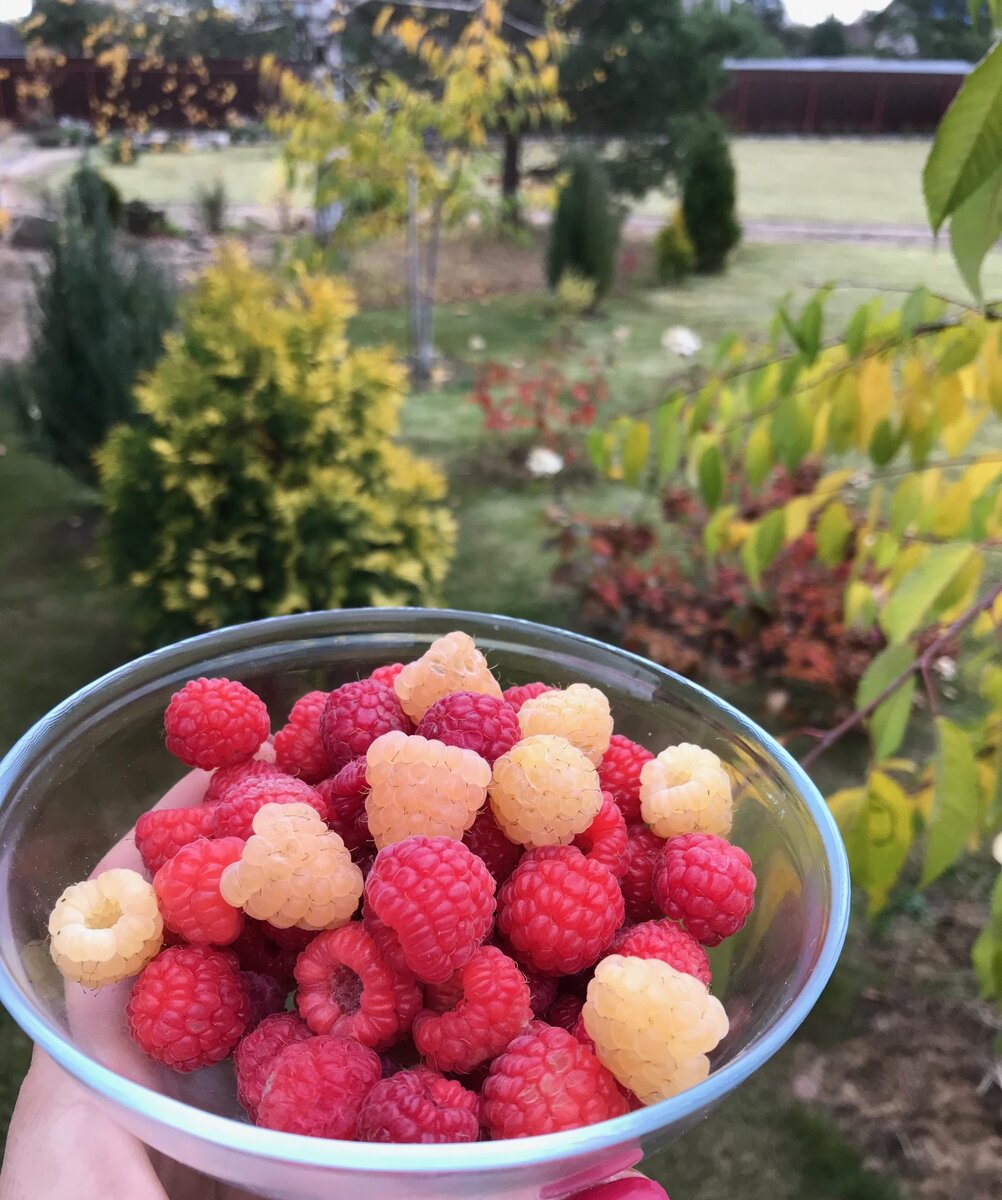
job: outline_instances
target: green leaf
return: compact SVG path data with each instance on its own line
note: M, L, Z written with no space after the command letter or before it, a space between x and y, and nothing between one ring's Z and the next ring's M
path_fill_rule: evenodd
M700 492L706 507L711 511L715 509L721 497L723 489L723 466L719 450L716 445L709 445L699 459L697 470Z
M611 439L606 431L598 427L592 427L588 432L586 439L586 446L589 457L597 472L604 477L608 475L611 463Z
M995 172L1002 157L1002 42L996 44L967 77L941 122L923 172L923 188L931 227L937 232L944 221Z
M726 505L719 508L705 525L703 533L703 543L708 554L712 556L717 554L727 542L730 523L733 519L737 510L735 505Z
M757 529L749 532L741 548L740 554L742 565L749 580L756 589L761 584L761 566L758 559L757 542Z
M868 304L862 304L854 313L846 329L845 340L846 349L850 358L855 358L861 351L865 343L866 333L870 315L870 308Z
M655 463L658 481L663 482L675 473L678 467L682 452L682 417L679 402L670 402L661 406L656 412L654 418Z
M781 305L778 312L783 327L791 341L797 350L803 352L803 348L800 331L797 324L793 320L786 309L785 305Z
M840 501L836 501L827 507L818 522L816 533L818 559L824 564L831 567L838 565L842 561L847 541L853 529L853 524L845 505Z
M755 531L756 557L760 570L765 570L771 563L783 547L785 540L785 513L782 507L769 512L759 521Z
M950 226L950 239L951 249L961 275L976 300L983 304L981 273L984 260L1002 233L1002 165L958 206L952 216ZM945 369L941 360L941 370Z
M891 532L900 537L912 526L922 494L922 481L917 475L908 475L895 489L890 502L890 516L889 525Z
M910 334L915 327L924 321L926 305L929 298L929 292L925 287L920 285L909 294L902 307L901 311L900 324L902 332Z
M943 334L940 343L943 348L937 365L939 374L945 377L960 370L971 362L977 355L982 345L982 334L968 326L963 326Z
M798 338L798 346L808 365L812 365L816 360L820 349L823 324L823 309L819 299L814 298L805 306L797 326Z
M964 849L977 824L979 805L977 770L974 750L970 735L946 718L938 717L936 723L939 738L934 799L925 835L925 855L921 881L922 887L933 881L955 862Z
M768 429L764 423L757 423L751 432L745 450L745 470L749 483L756 488L762 483L773 465L771 442Z
M644 420L634 420L626 432L621 451L621 460L624 482L632 486L637 484L647 463L650 439L650 428Z
M893 755L901 745L911 712L916 682L914 672L874 711L869 723L875 758L880 761ZM906 643L887 647L872 661L860 681L855 702L859 708L866 707L888 686L915 662L915 657L911 646Z
M876 770L870 777L865 799L843 833L853 878L867 893L871 916L882 908L906 860L914 835L912 806L901 787L892 778Z
M991 897L988 922L976 940L972 949L972 961L980 986L982 999L1002 999L1002 873L995 882Z
M883 466L891 461L899 448L903 437L903 429L895 430L890 420L884 417L877 425L872 436L868 450L869 456L876 466Z
M942 545L932 548L924 559L904 574L880 612L879 623L891 643L904 641L920 626L934 604L959 570L963 568L974 551L970 545Z
M813 415L808 415L798 402L798 397L790 395L784 398L778 406L773 416L770 429L771 440L778 458L788 470L794 471L810 450L813 437Z

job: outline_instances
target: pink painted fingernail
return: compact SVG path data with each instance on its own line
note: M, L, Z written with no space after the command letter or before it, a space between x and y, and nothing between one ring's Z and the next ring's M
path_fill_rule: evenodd
M572 1200L669 1200L667 1194L661 1186L651 1180L639 1178L626 1178L605 1183L576 1194Z

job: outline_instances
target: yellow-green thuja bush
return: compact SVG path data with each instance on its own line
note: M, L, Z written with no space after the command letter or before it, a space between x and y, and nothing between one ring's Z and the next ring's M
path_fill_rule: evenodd
M183 306L178 330L167 338L164 356L137 389L139 424L113 430L98 457L107 522L103 553L113 579L133 592L143 633L159 641L259 617L330 607L432 603L446 572L454 539L453 520L443 504L446 483L436 470L395 443L406 370L385 350L350 347L346 327L355 305L345 282L300 271L287 280L254 269L242 249L229 246L206 272Z

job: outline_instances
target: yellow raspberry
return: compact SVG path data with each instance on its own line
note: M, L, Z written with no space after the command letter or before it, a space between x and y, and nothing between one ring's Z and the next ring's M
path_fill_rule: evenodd
M366 803L368 827L379 850L413 835L444 836L459 840L472 825L486 798L492 772L489 764L475 752L419 736L393 731L376 738L367 751L366 778L370 788Z
M703 833L726 836L731 829L733 809L731 779L717 755L706 749L689 743L682 743L662 751L655 759L644 764L640 777L641 816L657 836L664 838L691 833Z
M563 737L547 734L526 737L495 762L489 793L491 806L497 823L511 841L530 847L569 844L592 823L602 805L602 794L595 766L583 752Z
M680 972L663 961L612 954L600 961L588 986L582 1017L586 1032L593 1041L598 1058L622 1085L648 1105L680 1093L709 1075L708 1054L728 1032L728 1018L719 1000L694 976Z
M594 764L598 764L608 749L613 729L613 722L607 697L599 690L586 684L576 683L564 690L551 690L523 703L518 713L520 726L523 737L545 734L553 734L564 738L583 752Z
M139 974L161 949L163 926L153 885L133 870L116 868L66 888L55 904L48 922L51 958L64 976L90 988L97 988Z
M502 698L502 689L491 673L486 660L470 636L460 631L455 631L436 640L420 658L405 666L394 681L394 689L404 711L413 722L417 723L432 704L445 696L458 691L472 692Z
M253 834L245 845L240 859L225 868L220 878L219 890L225 902L242 909L253 918L267 921L280 928L296 927L311 930L334 929L346 924L356 912L363 888L363 878L339 835L331 831L313 807L300 803L279 804L269 803L260 808L253 818Z

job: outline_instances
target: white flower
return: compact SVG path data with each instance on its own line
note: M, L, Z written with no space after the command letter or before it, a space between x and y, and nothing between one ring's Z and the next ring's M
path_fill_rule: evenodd
M486 347L485 339L480 335L472 335L468 341L468 346L470 351L476 353L482 352Z
M551 449L542 446L538 446L529 451L526 462L527 470L535 477L548 477L557 475L563 469L564 461L562 457Z
M629 339L631 335L631 328L626 325L618 325L612 332L612 337L614 341L620 344L626 343Z
M664 349L682 357L691 357L701 350L703 344L701 338L692 330L683 326L674 326L665 330L661 338L661 344Z

